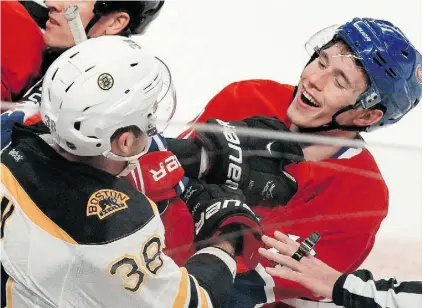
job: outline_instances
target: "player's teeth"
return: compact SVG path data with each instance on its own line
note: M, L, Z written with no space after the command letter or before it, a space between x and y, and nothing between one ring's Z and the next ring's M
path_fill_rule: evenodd
M308 93L304 91L303 93L305 97L309 100L314 104L316 104L314 101L314 100Z

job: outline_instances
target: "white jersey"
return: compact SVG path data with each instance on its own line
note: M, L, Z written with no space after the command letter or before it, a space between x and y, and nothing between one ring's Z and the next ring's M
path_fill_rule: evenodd
M21 129L14 132L12 144L2 155L1 174L2 179L1 188L1 262L9 276L6 287L7 307L208 307L225 305L230 293L236 269L236 262L226 252L214 247L205 248L192 257L183 268L179 268L171 259L162 253L164 245L164 228L155 204L120 180L106 173L82 164L66 161L43 141L32 133Z

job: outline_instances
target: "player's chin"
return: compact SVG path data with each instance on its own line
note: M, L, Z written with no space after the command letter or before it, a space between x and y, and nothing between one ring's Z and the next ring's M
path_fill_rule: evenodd
M315 114L311 112L309 112L299 111L294 109L292 110L288 110L287 116L288 116L289 121L291 121L295 126L305 128L309 128L318 127L328 123L323 121L319 118L318 114Z
M44 41L47 46L51 48L64 49L70 48L73 44L73 39L72 42L69 42L67 35L64 34L59 31L55 31L55 29L51 30L48 29L44 32L43 37Z

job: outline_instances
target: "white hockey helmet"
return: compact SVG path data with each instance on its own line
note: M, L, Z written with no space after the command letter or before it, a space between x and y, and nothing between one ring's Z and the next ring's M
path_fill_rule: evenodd
M103 36L96 38L90 39L73 47L62 54L50 67L44 77L42 94L41 112L42 120L50 129L53 138L58 145L70 153L80 156L94 156L103 155L111 159L132 162L148 151L148 146L143 152L131 157L122 157L111 153L111 137L117 129L134 125L149 136L149 140L157 131L156 123L167 123L173 115L176 107L176 99L169 70L162 61L151 55L132 40L122 36Z

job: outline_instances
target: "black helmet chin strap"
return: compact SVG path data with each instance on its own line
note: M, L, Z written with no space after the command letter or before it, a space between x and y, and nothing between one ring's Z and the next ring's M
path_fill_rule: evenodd
M339 124L336 120L336 119L340 114L349 110L357 109L356 108L358 104L357 102L356 104L344 107L337 111L333 116L331 121L327 124L317 127L298 127L299 132L309 133L316 132L328 131L337 129L347 131L355 131L359 132L366 131L368 127L368 126L343 125Z
M85 29L85 33L86 33L88 38L89 38L88 35L89 32L95 24L99 21L102 16L102 15L95 11L94 12L94 16L87 25Z

